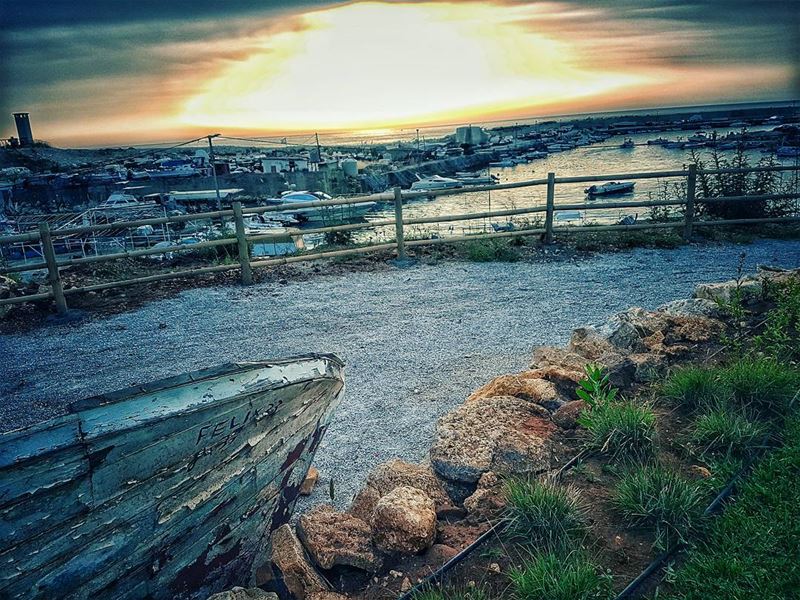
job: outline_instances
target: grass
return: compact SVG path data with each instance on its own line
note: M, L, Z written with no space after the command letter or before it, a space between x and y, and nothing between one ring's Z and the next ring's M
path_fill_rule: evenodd
M625 249L642 247L649 248L664 248L673 249L683 245L684 241L676 231L664 231L654 230L648 231L636 230L628 232L581 232L580 227L576 227L571 241L576 250L592 252L606 250L610 248Z
M512 537L524 543L542 549L562 549L584 531L585 519L585 511L576 489L567 485L558 485L554 482L531 479L515 479L507 482L505 488L505 495L507 502L508 531Z
M507 240L499 239L490 239L488 240L480 240L465 242L463 249L464 255L468 260L476 262L514 262L520 259L520 253L516 246Z
M765 458L742 485L735 502L711 522L707 536L688 553L686 563L672 575L670 592L665 596L669 600L701 600L721 598L732 600L772 600L797 598L800 587L800 504L797 500L800 495L800 419L794 418L787 423L784 446Z
M695 530L702 513L701 505L705 495L703 487L682 477L674 471L658 465L639 467L626 474L618 483L614 495L614 503L621 513L635 525L654 527L656 534L655 546L664 549L677 540L683 541Z
M691 439L694 443L703 448L703 452L715 454L719 453L735 456L742 456L747 454L759 440L763 438L767 430L766 426L762 423L750 420L743 415L733 411L721 405L699 416L692 425Z
M694 366L688 366L673 372L662 386L661 395L669 401L693 410L710 405L719 394L719 383L714 369Z
M510 592L513 600L597 600L611 598L614 596L610 577L602 572L593 564L584 558L575 554L565 557L550 553L545 553L533 557L518 568L512 570L509 576L512 582Z
M579 424L587 430L589 447L609 455L615 460L646 460L654 456L656 445L656 416L649 407L628 401L616 401L597 404L589 410L582 413L578 420Z
M753 410L759 417L766 418L785 415L793 404L800 391L800 371L794 366L766 356L746 356L723 366L706 368L689 367L678 370L669 377L662 389L663 398L692 410L712 410L714 406L729 405L741 410Z

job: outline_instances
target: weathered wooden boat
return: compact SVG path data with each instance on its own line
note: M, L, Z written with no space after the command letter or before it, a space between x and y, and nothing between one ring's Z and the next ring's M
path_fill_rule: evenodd
M302 482L343 391L343 364L332 355L310 355L281 361L235 364L199 371L74 403L68 414L26 429L0 435L0 598L130 599L139 598L200 599L233 585L253 583L260 568L265 565L271 532L289 519Z

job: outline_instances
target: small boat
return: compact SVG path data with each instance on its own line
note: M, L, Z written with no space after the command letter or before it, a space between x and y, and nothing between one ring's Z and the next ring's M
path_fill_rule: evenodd
M334 199L329 195L320 191L287 191L282 193L281 197L272 203L279 205L285 205L285 211L274 215L277 220L294 219L303 223L321 223L328 224L352 221L362 218L368 212L377 208L377 202L369 202L354 204L344 204L340 205L303 207L302 204L331 200Z
M710 140L705 132L701 131L697 131L694 135L687 137L687 141L691 143L702 143L704 144Z
M548 152L542 151L533 151L525 154L526 159L532 160L543 159L548 157Z
M266 559L271 532L288 521L304 478L343 392L343 363L333 355L308 355L285 360L234 364L198 371L73 403L68 414L28 428L0 435L0 586L0 597L11 600L24 598L198 600L234 585L259 585L258 574Z
M517 163L511 159L503 159L503 160L492 162L488 166L495 167L511 167L516 166Z
M614 195L630 193L634 191L635 182L612 182L614 181L599 185L593 185L583 191L590 196Z
M670 141L669 140L665 138L659 137L660 138L650 139L652 140L647 140L647 145L658 145L662 146L668 143Z
M636 146L635 145L632 139L628 138L620 145L620 148L625 149L632 149Z
M425 191L460 188L464 185L457 179L449 178L437 175L433 175L428 177L422 178L418 176L418 180L412 183L410 189L413 191Z
M499 177L496 175L476 175L467 177L459 176L457 173L456 179L465 186L474 185L493 185L499 181Z
M669 141L663 144L663 147L669 149L684 149L687 143L679 138L673 141Z

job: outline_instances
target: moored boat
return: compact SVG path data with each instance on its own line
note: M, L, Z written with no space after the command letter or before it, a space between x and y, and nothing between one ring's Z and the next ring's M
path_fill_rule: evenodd
M437 175L433 175L425 178L420 178L412 183L410 189L413 191L426 191L459 188L463 186L463 183L457 179L449 178Z
M585 193L592 196L623 194L633 192L635 182L616 182L612 181L601 185L593 185L585 189Z
M288 218L304 223L321 223L327 225L358 220L377 207L377 202L363 202L356 204L345 204L325 206L314 206L304 207L303 204L332 200L332 196L320 191L288 191L282 193L279 199L272 201L272 203L284 206L285 212L277 213L273 215L275 219L282 221Z
M301 484L343 391L343 364L333 355L310 355L279 361L233 364L179 376L74 403L68 414L25 429L0 435L0 598L116 599L203 599L235 584L259 584L257 573L268 555L271 532L289 519Z

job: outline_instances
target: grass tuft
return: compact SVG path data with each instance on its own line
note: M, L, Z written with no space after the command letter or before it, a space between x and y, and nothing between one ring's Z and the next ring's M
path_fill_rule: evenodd
M563 549L578 535L584 531L585 511L577 490L570 485L559 485L550 481L538 481L534 479L515 479L507 482L505 488L505 495L507 503L508 532L514 537L525 543L538 548L552 549Z
M662 394L665 399L692 410L700 409L713 403L720 393L720 387L715 370L711 369L693 366L688 366L675 371L669 377L662 387Z
M744 416L725 407L717 407L699 416L693 424L691 437L693 442L702 447L704 452L715 454L720 453L735 456L742 456L747 454L758 441L762 439L768 429L764 424L749 420Z
M571 555L565 558L552 553L546 553L533 557L518 568L511 571L509 575L511 582L511 597L515 600L545 599L550 600L598 600L614 597L610 576L601 573L597 567L587 560L576 555Z
M430 588L414 594L412 600L489 600L489 596L482 588L478 587L466 590L458 588L449 588Z
M635 525L650 526L656 529L656 547L664 549L676 541L684 541L696 528L702 513L701 504L704 499L703 487L682 477L672 470L659 466L644 466L636 469L623 476L616 488L614 496L614 503L623 515Z
M514 262L519 260L520 256L519 250L507 240L491 240L478 240L466 242L464 248L465 255L468 260L478 262Z
M771 417L784 415L794 403L800 390L800 373L797 368L766 357L746 357L719 369L719 377L730 391L730 397L741 407L754 409L761 417Z
M654 454L656 446L656 416L650 407L626 401L601 403L582 413L578 420L579 424L587 430L589 438L587 443L590 447L609 455L615 460L626 459L642 461L651 458Z

